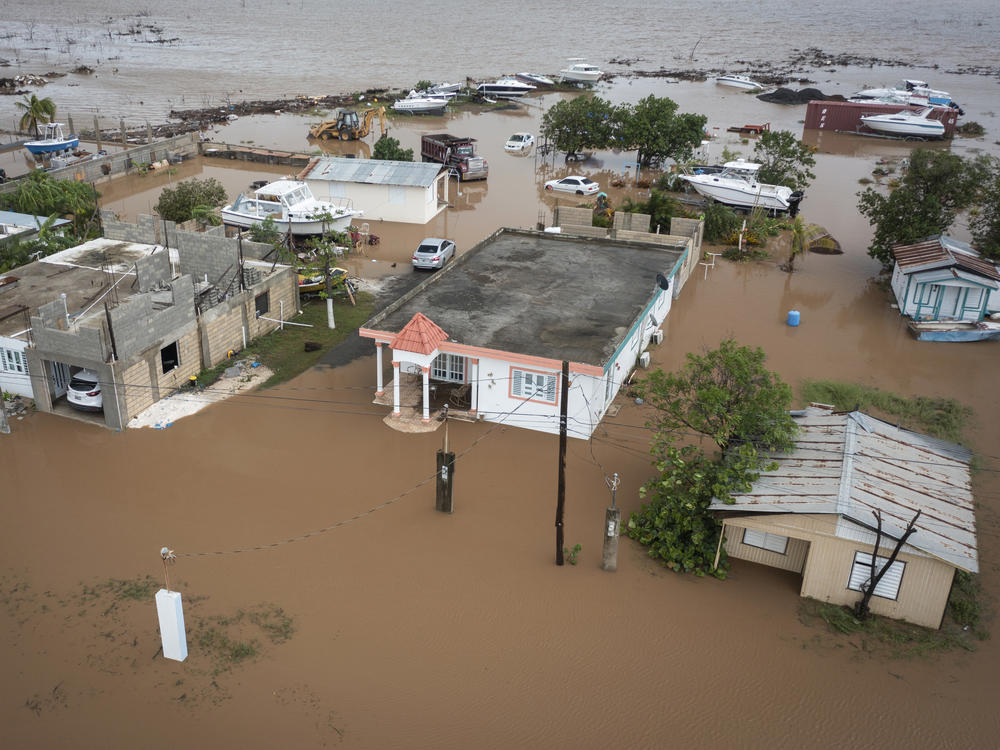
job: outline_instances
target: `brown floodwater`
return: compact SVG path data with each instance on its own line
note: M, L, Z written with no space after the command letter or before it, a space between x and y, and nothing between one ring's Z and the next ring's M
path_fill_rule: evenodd
M623 538L617 573L600 571L604 508L610 503L604 473L620 472L619 504L627 513L639 507L638 487L651 476L644 408L619 396L620 413L603 421L592 442L569 442L565 542L582 545L577 566L553 565L557 438L499 425L452 423L449 438L458 456L454 515L435 513L431 477L443 434L399 434L383 424L386 409L372 405L376 365L372 354L343 367L317 367L289 383L212 406L163 430L110 431L53 416L31 413L0 438L4 523L0 529L0 646L6 678L0 682L0 717L6 747L124 746L424 748L599 747L993 747L1000 725L995 709L998 639L978 643L978 651L896 660L859 651L817 626L799 622L798 576L735 560L727 582L672 575ZM974 475L983 584L991 602L1000 594L1000 482L996 480L1000 411L994 392L997 345L916 343L873 280L878 268L864 253L871 231L856 213L854 195L878 158L899 158L906 148L825 136L803 215L828 227L845 247L844 256L805 256L792 276L777 269L782 257L743 266L720 261L706 275L699 266L672 309L653 363L667 369L727 337L765 349L770 366L795 388L807 377L855 381L902 393L956 398L976 410L967 435L985 470ZM602 182L623 173L630 155L609 153L582 165L502 153L510 132L537 129L541 106L510 114L463 112L445 120L399 119L392 126L405 147L419 147L419 134L442 129L475 136L492 169L488 183L467 184L451 208L424 227L369 221L382 242L345 261L363 278L408 273L409 252L422 236L446 235L466 249L501 225L531 227L550 218L556 198L540 189L544 179L579 170ZM210 644L193 638L184 665L161 658L153 603L84 593L107 580L163 574L157 552L165 543L181 555L170 576L184 596L190 635L201 619L271 603L294 617L296 631L287 643L268 645L257 630L262 653L230 670L218 670ZM102 186L103 204L131 219L150 208L163 186L191 177L218 177L234 195L253 181L282 171L203 158L182 164L176 173L135 176ZM213 134L219 140L307 150L308 117L245 117ZM694 84L669 90L705 103L722 125L761 118L753 97L708 101L715 88ZM318 535L259 551L187 557L191 553L240 550L278 542L346 520L416 487L396 502ZM803 109L773 110L771 124L792 127ZM783 325L792 308L802 313L798 329ZM613 200L641 191L611 190Z

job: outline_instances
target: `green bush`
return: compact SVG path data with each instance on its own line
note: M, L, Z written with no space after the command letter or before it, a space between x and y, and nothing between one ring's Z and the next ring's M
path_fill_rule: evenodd
M199 179L195 178L178 183L176 187L163 189L154 210L165 219L179 223L187 221L194 218L196 207L214 207L222 205L227 200L227 194L223 185L216 178Z
M706 207L704 213L704 239L711 243L721 242L734 231L738 231L741 225L741 220L731 208L723 204L712 201Z

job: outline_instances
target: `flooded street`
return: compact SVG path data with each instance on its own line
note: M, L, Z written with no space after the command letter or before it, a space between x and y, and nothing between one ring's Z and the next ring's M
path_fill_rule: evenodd
M638 489L651 475L646 410L622 393L589 442L569 441L565 543L582 545L577 565L554 566L557 437L488 423L450 423L450 448L457 453L454 515L434 511L435 456L444 433L402 434L382 423L388 409L372 404L376 380L374 348L343 367L321 365L282 385L217 403L167 428L116 432L47 414L29 413L0 438L4 522L0 527L0 743L9 748L106 747L341 747L354 749L817 747L987 748L997 745L996 670L1000 655L994 610L1000 593L1000 400L996 396L997 343L917 343L877 282L878 266L865 252L872 231L856 211L857 193L879 159L904 158L909 145L826 133L806 135L818 147L816 175L801 207L805 220L827 226L846 252L799 258L794 275L780 271L781 247L766 261L698 267L673 305L652 364L669 370L727 337L766 350L769 366L796 390L806 378L858 382L905 395L955 398L975 411L965 435L979 462L974 477L980 569L993 637L966 651L900 659L861 651L819 625L800 622L800 576L735 559L725 582L672 574L623 537L616 574L600 570L607 473L622 475L617 497L624 518L639 507ZM539 132L541 113L566 94L544 94L509 112L465 110L434 118L392 117L390 133L418 155L422 133L473 135L491 168L488 181L451 186L451 206L426 225L391 224L364 216L381 242L343 261L364 280L410 274L409 253L423 236L448 237L464 252L501 226L551 225L553 206L579 202L544 192L544 180L580 172L598 181L614 202L647 197L638 187L610 188L612 177L634 177L634 153L603 152L583 164L502 151L513 131ZM190 68L209 37L180 2L164 27L185 37L176 68L164 64L155 45L145 66L121 49L120 82L106 85L114 117L161 119L166 97L193 107L219 103L221 67L192 86ZM705 83L621 78L598 92L618 104L654 93L709 116L713 161L727 148L753 154L727 126L760 122L801 134L805 106L784 107ZM635 50L648 67L683 64L699 35L687 27L670 52L644 22L605 10L607 26L589 25L578 41L565 29L555 51L542 23L526 25L518 68L545 70L588 43ZM289 168L197 157L168 172L133 175L100 184L102 206L129 220L152 210L163 188L194 177L220 179L232 199L254 180L285 175ZM452 66L405 46L369 69L273 73L253 96L277 96L306 87L346 90L425 77L454 78ZM162 659L155 609L148 591L132 596L121 582L164 575L158 551L166 544L179 555L169 577L184 599L190 654L184 664ZM996 79L934 70L931 85L949 90L988 134L950 144L956 154L1000 153L1000 96ZM284 114L244 117L208 134L214 141L311 153L342 147L305 138L316 118ZM834 94L902 77L902 68L819 70L816 87ZM486 74L502 69L508 36L495 36L480 52L464 50L459 62ZM968 35L969 60L991 48L996 14L974 3L970 13L985 20ZM701 42L699 66L736 58L732 29ZM61 79L47 90L88 125L87 92ZM829 32L803 5L791 4L804 46ZM892 40L890 54L925 53L920 15L910 38ZM91 20L118 7L90 0L75 11ZM256 643L257 653L237 655L221 633ZM866 24L865 4L847 4L854 30ZM290 33L260 24L264 47ZM704 5L680 3L678 19L704 13ZM727 4L739 18L772 8ZM15 0L12 9L28 18L40 7ZM62 58L55 44L31 70ZM936 30L947 39L961 35L945 18ZM801 311L799 328L784 325L789 309ZM418 2L412 16L428 24L428 6ZM368 157L370 139L344 148ZM850 46L850 34L838 29L831 44ZM277 634L278 610L293 621ZM227 13L258 4L230 2ZM21 58L31 51L6 40Z

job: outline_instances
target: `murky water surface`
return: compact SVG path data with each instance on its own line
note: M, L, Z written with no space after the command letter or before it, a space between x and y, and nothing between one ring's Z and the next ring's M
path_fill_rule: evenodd
M609 500L603 472L622 474L618 500L626 513L638 507L637 489L650 475L645 412L622 397L620 414L605 420L591 444L570 441L566 542L582 544L578 566L553 566L557 439L551 436L481 424L451 424L450 443L459 454L454 516L435 513L432 483L375 512L310 539L255 552L180 558L170 575L185 597L189 619L271 603L296 617L295 636L232 671L218 671L197 642L183 667L158 657L154 606L80 598L85 585L161 572L157 550L166 543L180 552L228 551L277 542L351 518L428 480L443 435L402 435L383 425L384 408L372 406L376 364L370 355L340 368L320 367L283 386L220 403L162 430L115 433L47 415L30 415L0 439L4 522L0 528L0 639L5 677L0 683L0 721L9 747L125 746L510 748L515 747L993 747L1000 727L995 709L998 639L983 642L978 651L892 662L839 647L822 629L799 624L798 576L736 561L726 583L679 577L656 566L634 543L623 539L618 573L599 571L603 511ZM855 194L877 159L906 155L900 144L824 134L803 214L830 229L846 249L843 256L808 255L791 276L776 269L782 257L744 267L722 262L693 276L672 310L653 363L668 369L726 337L765 348L772 367L795 387L806 377L857 381L906 394L955 397L976 410L968 436L987 470L975 475L982 580L993 602L1000 591L998 400L995 395L996 344L923 344L913 340L873 279L879 269L864 253L871 231L855 211ZM603 184L625 172L630 154L603 153L583 165L505 154L501 144L515 130L537 131L541 113L560 95L547 95L512 113L463 111L444 118L394 120L391 134L415 149L423 132L473 134L492 167L488 182L463 185L452 207L426 226L388 225L366 216L382 243L345 261L358 276L409 274L408 253L422 236L450 236L465 250L497 228L549 221L556 198L540 189L543 180L580 170ZM545 10L518 28L517 62L500 56L511 38L489 25L481 48L458 53L487 73L509 67L551 69L547 61L598 48L610 54L683 57L701 34L698 56L732 60L738 19L775 9L763 2L726 4L735 24L724 34L706 31L700 8L664 53L663 13L627 19L604 8L601 26L584 23L549 40L557 11ZM181 1L152 20L195 49L217 82L237 68L264 93L280 92L286 81L337 89L453 74L447 57L373 42L362 68L345 64L282 73L246 54L223 67L210 42L218 29ZM764 121L799 132L804 107L784 108L704 84L635 80L602 91L618 102L654 93L674 97L683 110L705 112L720 135L713 148L752 150L724 131L729 125ZM189 177L217 177L234 196L253 180L283 173L240 163L201 158L171 173L136 176L102 185L103 204L130 219L149 211L163 187ZM142 63L125 44L114 90L120 97L209 97L177 83L191 74L158 58L172 47L143 46L153 59ZM308 117L260 115L216 129L216 140L307 151ZM986 139L954 143L958 152L996 149L996 82L934 71L934 85L949 89L989 131ZM260 49L268 49L313 7L304 0L258 25ZM920 31L938 11L930 7L902 37L888 37L889 54L927 54ZM824 90L895 79L899 72L847 69L819 83ZM118 12L112 4L74 4L85 31ZM783 3L806 37L845 32L811 25L797 3ZM964 28L971 49L996 21L982 13L984 26ZM305 59L319 32L287 50L287 60ZM224 12L260 16L259 3L231 1ZM28 19L39 7L15 2L4 7ZM430 13L419 4L408 19L417 28ZM798 329L782 324L792 307L803 315ZM958 28L941 20L936 42ZM386 36L401 19L384 13ZM610 189L613 200L641 191ZM857 9L846 27L868 18Z

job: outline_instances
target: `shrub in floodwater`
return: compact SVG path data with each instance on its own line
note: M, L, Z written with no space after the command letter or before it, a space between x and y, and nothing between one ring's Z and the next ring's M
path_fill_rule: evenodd
M720 203L712 201L706 207L704 213L704 239L711 243L719 242L734 231L738 230L741 224L740 219L732 209Z
M577 556L582 549L582 545L578 543L571 549L567 547L563 547L563 551L566 556L566 560L572 565L577 565Z
M985 133L985 128L977 122L973 121L969 121L955 128L955 132L964 137L982 137Z

